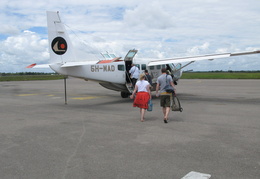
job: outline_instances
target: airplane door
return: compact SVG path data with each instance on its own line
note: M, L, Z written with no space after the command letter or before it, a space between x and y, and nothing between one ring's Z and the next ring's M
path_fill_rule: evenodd
M130 82L130 78L129 78L130 76L129 71L131 68L132 62L134 57L138 51L139 50L132 49L134 50L129 50L124 59L125 63L126 75L126 82L128 83Z
M134 50L129 50L124 59L125 63L127 61L132 61L134 57L138 51L139 50L132 49Z
M179 80L182 75L182 73L181 69L182 65L180 63L176 65L172 64L167 64L167 68L169 68L171 72L171 74L175 83L177 83L175 82Z

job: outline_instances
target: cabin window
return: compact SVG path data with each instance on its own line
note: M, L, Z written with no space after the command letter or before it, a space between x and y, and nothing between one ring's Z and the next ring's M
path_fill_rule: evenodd
M140 69L140 65L138 64L134 65Z
M161 65L158 65L156 66L159 71L161 69Z
M150 68L149 66L150 70L154 70L154 66L150 66Z
M111 57L107 54L103 54L106 59L109 58Z
M118 65L118 70L121 71L125 71L124 65Z
M162 65L162 68L166 68L166 65Z
M142 66L141 64L142 70L146 70L146 64L142 64Z

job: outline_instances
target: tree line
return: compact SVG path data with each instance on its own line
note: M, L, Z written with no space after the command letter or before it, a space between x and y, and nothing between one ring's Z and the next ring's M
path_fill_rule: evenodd
M29 76L34 75L59 75L56 73L51 73L37 72L17 72L15 73L0 73L0 76L28 76L31 75Z

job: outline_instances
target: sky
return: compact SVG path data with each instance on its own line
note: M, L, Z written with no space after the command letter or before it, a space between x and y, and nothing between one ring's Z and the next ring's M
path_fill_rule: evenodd
M100 52L107 52L114 53L118 56L124 57L130 48L139 50L136 58L156 58L160 59L230 52L240 52L260 49L260 0L254 0L144 0L133 0L129 1L115 0L79 0L75 1L67 0L46 1L24 0L0 0L0 20L1 24L0 33L0 73L15 72L29 72L33 70L24 68L32 63L43 64L50 64L48 44L46 11L59 11L62 20L65 24L71 38L79 60L92 60L101 59ZM260 53L255 55L241 56L210 61L200 61L186 67L184 70L204 71L221 70L260 70Z

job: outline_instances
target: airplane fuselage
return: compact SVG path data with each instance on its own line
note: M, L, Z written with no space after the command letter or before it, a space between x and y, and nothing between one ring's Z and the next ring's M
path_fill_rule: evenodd
M125 84L126 75L125 74L125 66L123 61L119 62L117 62L101 64L91 64L78 66L68 67L63 67L63 64L54 64L50 66L54 71L60 74L88 80L100 82L107 82L114 83Z
M132 63L133 63L140 69L140 73L144 73L144 70L148 70L149 74L151 75L154 88L155 89L157 79L161 74L161 68L168 68L169 72L173 74L173 78L176 82L180 77L182 73L177 71L179 76L174 76L174 66L170 65L164 65L148 66L146 62L147 60L141 59L143 60L136 60L132 59L127 61L123 60L117 60L116 62L112 62L108 60L94 61L87 64L81 65L77 65L69 63L61 63L51 64L50 67L56 72L63 75L70 76L83 79L87 81L89 80L98 82L102 86L108 89L118 91L125 94L121 96L126 96L132 92L131 83L129 71Z

